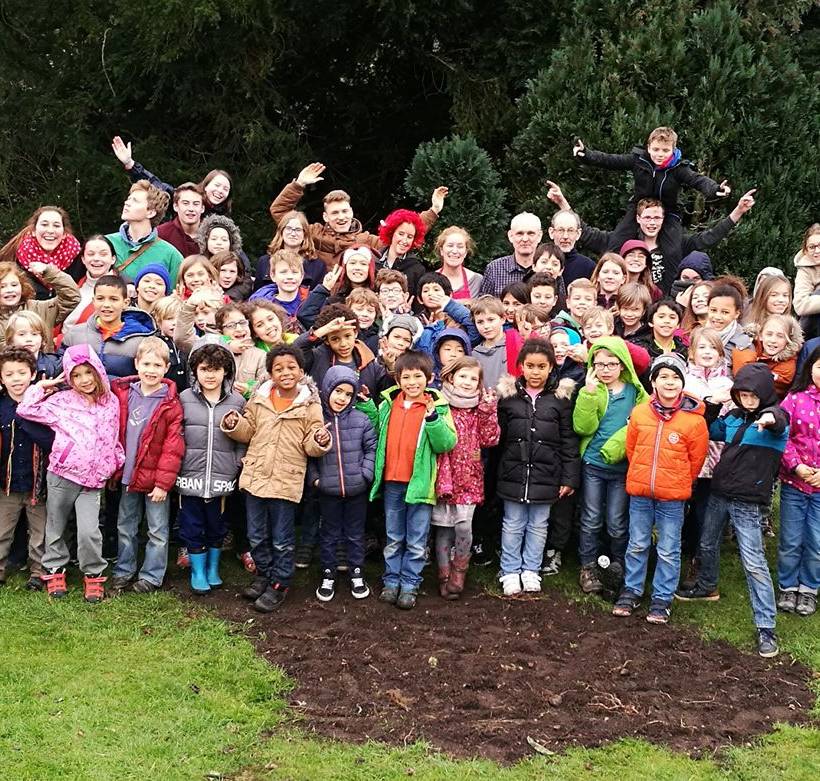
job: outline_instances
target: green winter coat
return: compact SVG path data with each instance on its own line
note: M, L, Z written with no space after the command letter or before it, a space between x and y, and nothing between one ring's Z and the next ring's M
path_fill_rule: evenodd
M608 406L609 394L606 386L599 382L594 393L589 393L583 386L578 394L573 414L573 429L581 437L579 453L583 454L599 426ZM596 340L589 350L587 364L591 370L596 352L602 348L606 349L620 360L624 367L619 378L624 382L631 384L636 390L636 405L648 400L649 396L637 376L627 347L620 337L604 337ZM618 464L626 458L626 424L610 437L601 449L601 457L607 464Z
M437 414L436 419L431 421L425 419L421 428L415 454L412 475L408 485L405 500L407 504L436 504L435 485L437 473L437 455L451 451L456 446L457 436L449 405L440 392L427 387L426 392L432 396ZM383 391L378 409L378 441L376 455L374 480L369 499L374 500L379 494L383 479L388 425L394 401L400 391L398 385Z

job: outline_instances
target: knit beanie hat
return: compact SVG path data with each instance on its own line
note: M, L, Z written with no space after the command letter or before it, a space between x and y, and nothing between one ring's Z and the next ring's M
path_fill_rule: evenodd
M670 369L676 373L680 378L682 382L685 382L685 375L687 367L683 358L677 353L673 352L656 357L651 364L650 377L650 381L654 382L661 369Z
M134 278L134 282L135 288L138 287L140 281L146 274L153 274L162 278L165 286L165 295L169 294L171 290L171 282L168 270L163 266L159 264L148 264L141 269Z
M421 324L417 318L409 314L398 314L390 318L388 325L385 331L385 335L389 334L393 329L398 328L406 329L412 335L413 343L420 336L422 329Z

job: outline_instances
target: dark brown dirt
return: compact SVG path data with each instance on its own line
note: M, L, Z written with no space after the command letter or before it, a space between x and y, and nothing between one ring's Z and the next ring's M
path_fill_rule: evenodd
M528 737L550 752L576 745L595 746L624 737L640 738L698 756L770 731L774 722L806 722L815 698L808 686L809 670L785 657L766 661L721 642L703 642L690 628L649 626L640 612L630 619L618 619L594 609L585 609L552 592L540 598L508 600L481 593L470 593L459 602L443 602L430 588L413 611L403 612L370 598L356 603L343 586L333 602L321 605L306 586L295 588L278 614L258 615L238 594L239 585L197 602L212 607L224 618L244 625L260 654L283 669L298 682L289 699L307 729L323 736L354 742L374 740L400 745L422 739L456 757L479 756L510 763L534 752Z

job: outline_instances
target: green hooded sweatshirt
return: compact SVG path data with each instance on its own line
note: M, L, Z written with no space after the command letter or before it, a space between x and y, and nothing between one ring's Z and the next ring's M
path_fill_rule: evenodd
M581 437L580 452L582 456L596 433L607 410L609 399L609 393L606 386L599 382L595 392L590 394L583 386L578 394L573 414L573 426L576 433ZM616 337L604 337L596 340L589 350L587 362L588 369L592 369L595 354L602 348L607 350L618 358L624 367L620 375L622 381L633 386L636 391L635 405L648 400L649 396L640 381L635 371L630 354L623 339ZM607 464L616 465L626 458L625 446L627 422L610 436L600 450L602 460Z

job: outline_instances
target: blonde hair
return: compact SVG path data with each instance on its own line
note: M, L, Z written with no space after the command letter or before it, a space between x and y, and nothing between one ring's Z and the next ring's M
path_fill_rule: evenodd
M516 312L516 322L526 322L532 325L537 325L539 322L543 324L548 323L550 318L550 313L548 309L535 304L524 304Z
M708 326L697 326L691 331L690 344L688 355L689 364L697 365L696 362L699 340L706 340L713 349L715 349L721 357L724 352L724 347L720 335L717 330Z
M336 202L350 202L350 197L344 190L338 189L328 192L323 199L323 205L326 206L331 203Z
M653 129L649 135L647 142L647 146L651 145L653 141L666 141L671 143L673 147L677 144L678 138L678 134L670 127L662 126Z
M652 303L652 299L650 291L646 285L636 282L625 282L619 289L616 298L616 304L619 308L624 306L629 307L640 305L643 307L645 316Z
M181 308L182 303L178 296L172 294L158 299L153 305L151 313L156 322L163 320L170 319L177 317Z
M150 336L143 339L138 346L135 355L135 361L139 360L145 355L152 354L161 359L164 364L170 365L170 350L166 343L160 338L154 336Z
M792 296L792 283L786 276L768 275L761 279L756 288L751 302L741 320L746 326L752 337L761 329L764 322L770 315L766 308L766 302L774 287L780 284L785 284L789 292L789 304L787 311L791 310Z
M15 261L4 261L0 263L0 280L4 279L7 275L16 275L21 287L21 297L18 306L25 306L26 302L35 297L35 291L31 283L22 268Z
M209 259L205 256L200 254L190 255L184 258L180 266L178 274L178 278L184 282L184 276L191 268L198 264L202 266L211 279L212 283L217 284L218 280L218 274L215 268Z
M585 312L578 319L582 329L586 329L590 324L596 321L603 321L604 325L609 330L610 336L614 331L614 317L611 311L600 306L592 306Z
M151 184L146 180L139 180L133 184L129 190L129 194L136 192L146 192L147 207L154 210L155 214L150 220L151 227L157 227L163 220L170 201L170 195L166 192L158 188Z
M578 278L571 282L567 288L567 298L569 299L574 291L579 290L588 290L597 295L597 287L589 279L581 277L583 278Z
M495 314L504 319L505 314L504 305L499 299L494 296L488 295L482 295L473 301L470 305L471 312L474 317L480 314Z
M467 230L458 226L447 226L438 236L434 245L434 251L437 257L441 258L441 251L446 240L451 236L457 233L463 235L465 239L466 251L467 256L474 254L476 250L476 246L474 241Z
M294 251L286 249L279 249L271 255L269 264L271 279L276 266L280 263L286 263L289 270L295 271L303 273L303 260L301 256Z
M345 304L349 307L356 305L361 306L369 306L374 308L378 313L380 305L378 294L367 288L355 288L350 293L345 300Z
M618 254L614 252L607 252L601 256L591 275L590 280L591 284L597 289L599 274L605 263L609 262L618 266L622 271L624 278L624 283L628 282L628 272L625 260Z
M757 336L757 341L760 342L762 333L767 323L773 321L779 323L785 332L787 343L784 349L788 351L793 355L797 353L802 348L804 341L802 330L797 320L793 317L789 315L769 314L763 321L760 326L760 330Z
M36 312L24 309L15 312L10 316L5 329L5 340L8 345L11 345L13 337L17 327L17 323L21 321L28 323L32 331L39 332L45 339L46 327L44 321Z

